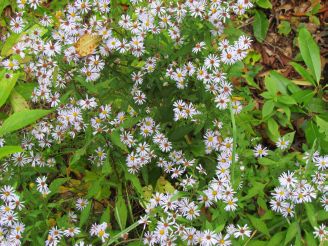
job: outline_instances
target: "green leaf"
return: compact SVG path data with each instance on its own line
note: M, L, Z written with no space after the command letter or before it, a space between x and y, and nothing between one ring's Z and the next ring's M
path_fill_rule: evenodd
M268 122L267 120L268 127L268 131L270 135L271 133L271 137L270 137L273 141L277 141L280 136L279 131L279 127L277 123L273 118L269 118Z
M81 213L79 226L82 227L87 221L89 217L92 205L92 203L93 202L89 201L88 205L83 209Z
M254 35L257 40L262 43L265 40L267 33L269 25L269 22L266 16L262 11L256 10L255 13L253 28Z
M276 234L272 237L267 246L275 246L280 245L283 240L285 237L285 232L276 232L278 233L274 233Z
M306 80L314 85L316 85L315 81L312 76L307 70L297 63L293 62L290 62L290 63L296 71L298 73Z
M266 224L260 219L250 215L248 215L248 217L250 220L255 229L256 229L265 235L269 237L270 237L270 234Z
M0 149L0 159L9 155L12 154L19 152L23 152L24 150L19 146L5 146L1 148Z
M290 22L286 21L282 21L278 26L278 33L286 36L291 32L291 27Z
M320 54L320 50L318 46L312 37L311 33L305 28L301 28L299 32L298 40L301 53L302 56L305 63L312 73L312 74L315 78L317 83L319 83L321 76L321 65Z
M297 104L296 100L292 97L287 95L282 95L278 97L278 102L286 105L292 105Z
M92 141L90 140L88 141L87 141L83 147L75 151L75 152L70 161L70 165L73 169L75 167L77 163L81 158L81 157L85 155L88 147L91 143Z
M312 227L316 227L317 225L317 221L315 213L315 210L312 204L310 203L305 203L306 214Z
M53 111L49 110L44 110L36 109L34 110L26 110L19 112L15 113L9 117L5 120L0 128L0 136L2 136L6 134L17 130L34 123L39 119L47 115Z
M298 224L297 222L293 222L293 223L289 225L286 236L284 243L284 245L287 245L296 235L298 231Z
M262 7L260 8L270 9L272 8L272 4L271 4L270 0L257 0L256 2L258 6Z
M20 75L20 73L18 73L12 74L12 77L10 78L5 78L6 71L2 71L0 74L0 107L4 104L5 104L9 96L17 81Z
M57 193L59 189L60 186L69 180L69 178L58 178L53 181L52 182L49 187L49 188L52 193Z
M312 246L316 246L318 245L312 233L310 233L306 231L305 232L305 240L307 243L307 245Z
M6 6L7 7L9 4L10 6L10 1L8 0L1 0L0 5L0 14L1 16L2 12Z
M100 220L100 223L107 222L105 223L110 223L110 208L109 205L103 213Z
M265 188L266 184L258 183L260 182L253 182L252 186L253 187L249 189L246 196L242 197L239 201L243 201L248 200L253 197L258 195L263 194L264 186Z
M87 198L92 198L96 196L97 194L101 189L101 185L102 179L99 179L94 182L90 182L88 190Z
M119 196L116 202L115 207L115 213L114 213L116 220L117 221L119 225L121 230L125 229L127 218L127 208L124 199L123 200L122 196Z
M14 88L10 96L10 102L14 112L18 112L26 110L29 110L29 106L27 102L22 95L20 95Z
M126 145L123 144L120 139L120 134L118 130L113 131L110 135L110 136L112 143L121 149L125 152L128 152L128 150L126 146Z
M13 33L7 38L2 48L1 52L1 56L6 57L13 53L13 49L12 49L14 45L18 42L20 38L24 33L25 32L23 32L19 34Z
M273 112L274 106L275 106L273 101L271 100L269 100L265 102L262 109L262 116L263 120L265 118Z
M316 116L316 121L319 128L319 132L323 133L325 136L325 140L328 141L328 122L324 120L318 116Z
M260 158L258 160L259 164L266 166L275 165L279 164L275 161L265 157Z

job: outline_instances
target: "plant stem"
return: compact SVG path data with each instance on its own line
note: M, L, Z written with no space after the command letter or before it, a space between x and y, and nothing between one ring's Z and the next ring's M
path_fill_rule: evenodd
M232 186L235 190L236 187L235 186L235 158L236 152L237 134L236 125L234 113L232 108L232 104L230 101L229 106L231 119L233 131L233 145L232 156L231 173L231 180Z

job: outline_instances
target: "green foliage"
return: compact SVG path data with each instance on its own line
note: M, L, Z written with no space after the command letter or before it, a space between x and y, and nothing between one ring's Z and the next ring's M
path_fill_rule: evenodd
M256 10L255 12L253 28L254 35L259 42L263 42L265 39L268 31L269 25L269 21L266 16L264 12L260 10Z
M309 69L312 75L315 79L317 83L319 83L321 76L321 66L320 51L318 46L314 40L313 39L309 31L305 28L301 28L299 32L298 40L301 53L302 56L305 63Z
M7 134L22 128L36 122L39 119L51 113L51 110L44 110L36 109L34 110L25 110L18 112L15 113L8 117L3 123L0 128L0 136Z

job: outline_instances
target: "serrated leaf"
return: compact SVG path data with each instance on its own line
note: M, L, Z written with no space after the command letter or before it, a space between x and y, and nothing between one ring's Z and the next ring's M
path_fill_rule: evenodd
M0 128L0 136L2 136L6 134L17 130L27 126L34 123L39 119L47 115L53 111L49 110L46 110L37 109L33 110L26 110L19 112L15 113L9 117L5 120Z
M312 37L311 33L305 28L301 28L299 32L298 40L300 48L301 54L305 63L310 70L316 80L317 83L319 83L321 76L321 67L320 50L318 46Z
M0 148L0 159L9 155L12 154L19 152L23 152L24 150L19 146L5 146Z
M262 43L265 40L267 33L269 25L269 22L266 16L262 11L257 10L256 9L254 18L253 29L254 35L257 40Z

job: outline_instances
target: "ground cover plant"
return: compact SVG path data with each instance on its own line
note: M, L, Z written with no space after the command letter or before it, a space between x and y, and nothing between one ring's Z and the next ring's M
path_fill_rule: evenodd
M328 179L327 49L327 30L328 5L319 1L231 0L144 1L140 0L0 0L0 163L0 245L249 245L328 245Z

